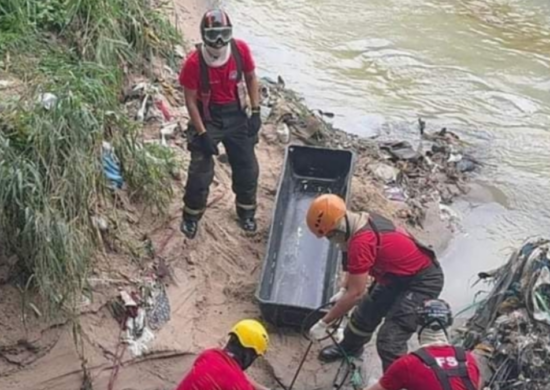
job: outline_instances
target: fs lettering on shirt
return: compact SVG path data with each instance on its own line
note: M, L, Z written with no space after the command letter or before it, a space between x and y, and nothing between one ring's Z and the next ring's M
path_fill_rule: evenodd
M458 362L456 358L457 357L452 356L450 357L436 357L434 358L439 366L444 369L450 369L458 367Z

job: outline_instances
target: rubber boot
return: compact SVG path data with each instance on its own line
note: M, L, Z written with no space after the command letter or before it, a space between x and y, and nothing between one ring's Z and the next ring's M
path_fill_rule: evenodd
M247 218L243 219L239 219L240 225L243 230L249 232L254 232L257 230L257 226L256 222L254 218Z
M236 209L239 221L239 224L244 231L250 232L254 232L257 230L257 226L255 218L255 210L245 210L237 206Z
M323 348L319 354L319 360L328 363L342 359L346 356L355 357L359 357L363 354L364 346L371 338L372 334L367 337L359 336L353 333L347 328L345 329L343 341L336 345L331 345Z
M180 229L184 234L187 238L192 239L196 236L198 228L198 222L193 220L189 220L183 219L181 224Z

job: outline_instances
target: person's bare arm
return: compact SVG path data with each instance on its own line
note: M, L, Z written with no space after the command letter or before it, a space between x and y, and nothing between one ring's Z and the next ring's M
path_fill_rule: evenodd
M349 274L347 278L347 288L346 293L342 297L323 318L323 322L329 324L333 321L345 315L357 302L363 296L368 278L368 273L355 275Z
M269 388L262 385L258 383L249 376L247 376L248 379L250 383L251 383L255 390L270 390Z
M207 131L203 122L201 117L200 112L198 105L198 94L196 90L191 90L187 88L184 88L184 93L186 105L188 111L190 116L191 122L195 127L199 135Z
M378 382L373 385L367 388L364 389L366 390L387 390L378 383L380 382Z
M344 271L341 280L341 287L345 289L347 289L348 285L349 273Z
M260 103L259 94L259 85L257 77L255 71L245 73L245 78L251 105L251 107L259 107Z

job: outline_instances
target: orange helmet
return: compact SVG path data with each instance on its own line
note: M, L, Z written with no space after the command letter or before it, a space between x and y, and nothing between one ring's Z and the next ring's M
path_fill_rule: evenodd
M326 236L330 232L335 229L339 222L346 215L346 205L344 200L339 196L332 194L323 194L316 198L310 205L306 218L309 229L319 238Z

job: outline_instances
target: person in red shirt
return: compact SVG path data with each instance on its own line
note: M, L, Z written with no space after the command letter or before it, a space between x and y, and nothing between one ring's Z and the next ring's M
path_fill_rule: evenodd
M183 217L181 227L182 232L191 239L196 236L199 222L206 208L210 185L214 176L214 164L213 155L219 155L218 144L223 143L232 171L232 189L236 196L236 208L241 227L246 231L256 231L255 211L259 168L254 148L258 140L258 133L261 127L259 100L259 86L255 72L255 64L249 46L242 40L233 39L232 25L226 13L218 8L205 13L200 26L203 42L186 58L180 74L179 80L184 89L186 105L190 115L190 119L187 131L187 148L192 154L185 188ZM247 96L251 102L249 108Z
M418 337L421 348L413 353L404 356L395 361L384 374L380 381L365 390L481 390L483 385L475 357L461 348L449 344L447 330L452 324L452 314L449 306L444 300L428 300L421 307L418 314Z
M257 320L242 320L232 328L229 340L224 349L208 349L201 353L195 361L190 371L180 383L176 390L269 390L268 388L257 383L247 376L244 371L260 356L264 355L268 347L269 340L266 330Z
M330 299L336 304L310 330L310 338L318 340L326 338L329 325L352 309L357 304L345 329L343 340L337 345L328 346L321 351L319 357L322 361L329 362L343 358L344 354L354 356L362 354L364 345L371 340L373 334L384 319L384 322L377 334L377 349L385 371L394 360L407 353L407 342L416 330L416 309L424 300L437 298L443 288L444 276L433 250L419 242L405 230L397 227L388 219L374 212L354 212L347 210L345 201L337 195L325 194L316 198L311 204L307 214L307 226L318 238L325 237L342 248L343 269L345 276L341 290ZM365 290L370 276L375 279L366 295Z

